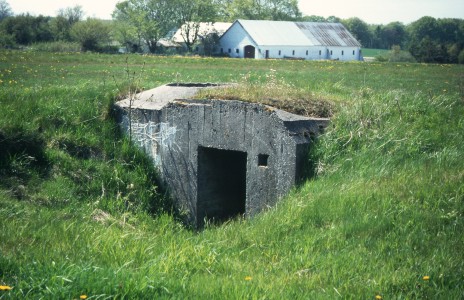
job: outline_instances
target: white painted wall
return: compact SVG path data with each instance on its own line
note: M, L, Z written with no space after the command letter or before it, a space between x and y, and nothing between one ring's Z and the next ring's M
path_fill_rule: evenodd
M243 29L238 23L234 23L229 29L225 35L221 38L220 43L220 48L222 49L222 53L229 54L230 57L239 58L244 58L244 47L248 45L253 45L256 49L257 45L254 42Z
M356 47L327 47L327 59L338 60L343 61L347 61L360 60L360 48Z
M290 58L296 58L310 60L314 60L327 59L326 54L326 48L321 46L305 47L297 46L299 47L283 46L262 46L258 48L256 58L261 59L266 59L266 50L270 51L269 52L269 58L277 59Z

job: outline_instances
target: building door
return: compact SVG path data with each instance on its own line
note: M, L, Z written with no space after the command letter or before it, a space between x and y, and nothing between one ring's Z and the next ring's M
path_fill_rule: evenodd
M269 50L265 50L265 58L268 59L269 59Z
M255 56L255 47L250 45L246 45L248 46L245 46L244 51L245 54L244 55L245 58L253 58L254 60Z

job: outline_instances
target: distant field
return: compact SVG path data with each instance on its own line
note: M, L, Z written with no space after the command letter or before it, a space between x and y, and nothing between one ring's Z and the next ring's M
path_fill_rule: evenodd
M317 61L251 60L144 56L137 55L62 54L0 50L0 299L112 299L463 299L464 293L464 65L442 65ZM157 172L145 155L133 147L118 130L111 104L131 91L151 88L169 82L237 82L241 87L227 92L245 98L246 94L288 102L298 96L302 102L322 99L333 105L332 123L324 135L316 141L308 158L308 171L314 175L274 207L252 219L237 219L220 226L208 226L204 231L196 232L182 225L182 213L174 210L166 194L157 184ZM364 50L364 57L377 53Z
M389 50L383 49L375 49L363 48L362 51L364 57L373 57L381 55L388 54Z

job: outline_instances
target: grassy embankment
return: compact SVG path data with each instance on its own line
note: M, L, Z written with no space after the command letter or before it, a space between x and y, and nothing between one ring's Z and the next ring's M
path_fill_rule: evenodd
M0 291L0 299L75 299L87 294L88 299L137 298L266 299L400 298L457 299L464 297L464 142L464 67L440 65L285 61L249 61L226 59L163 58L136 56L127 57L86 54L49 54L0 51L0 285L12 287L10 291ZM131 147L118 131L108 108L115 97L133 83L146 88L177 80L187 82L246 82L249 93L261 88L264 92L284 95L301 95L313 99L331 100L335 113L332 124L311 155L317 176L294 191L276 207L250 220L238 220L199 232L186 229L172 215L169 204L155 187L156 173L145 157ZM243 90L228 92L243 95Z

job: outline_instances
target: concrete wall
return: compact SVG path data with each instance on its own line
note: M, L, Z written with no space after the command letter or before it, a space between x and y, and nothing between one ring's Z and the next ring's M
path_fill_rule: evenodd
M131 126L133 139L153 160L176 203L177 207L186 213L191 224L201 227L205 218L221 221L234 215L243 213L247 216L251 216L274 204L291 189L301 176L301 164L306 158L307 150L311 143L311 136L318 134L327 123L328 119L310 119L260 105L235 101L206 101L183 100L171 102L162 108L153 109L149 106L139 105L132 111L130 127L128 105L118 104L121 125L127 132ZM244 183L244 198L237 192ZM236 187L227 191L227 182ZM239 165L243 162L244 171ZM240 207L244 202L245 210Z

